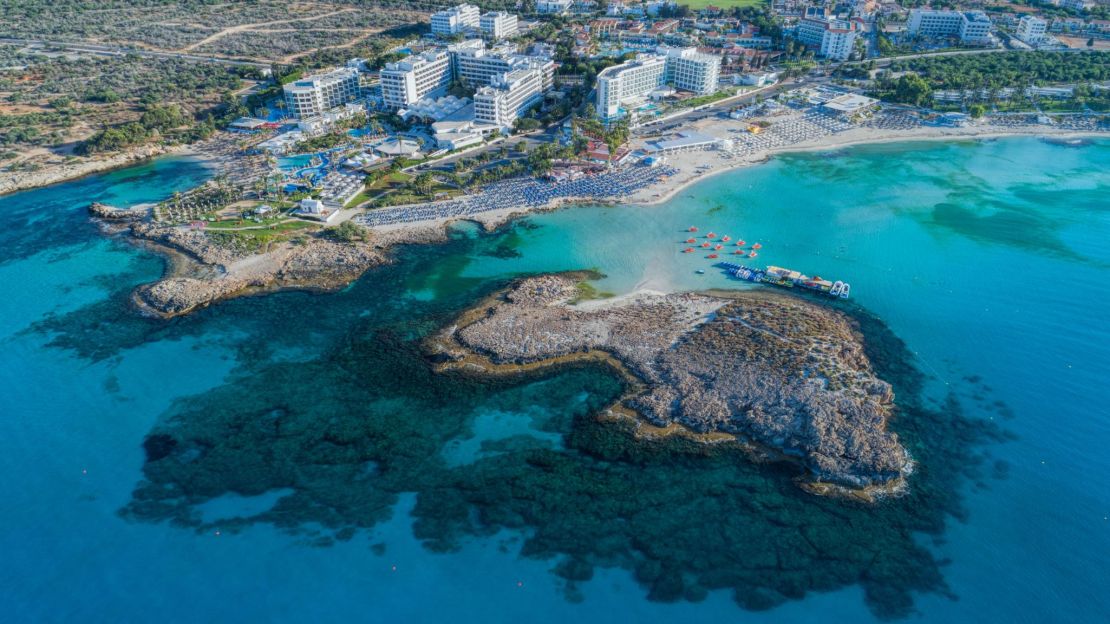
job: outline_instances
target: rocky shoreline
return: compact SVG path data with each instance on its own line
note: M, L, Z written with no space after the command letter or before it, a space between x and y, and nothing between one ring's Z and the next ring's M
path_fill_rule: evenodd
M0 176L0 196L72 180L93 174L130 166L158 156L186 151L183 146L145 145L114 154L83 157L51 163L36 171L6 172Z
M367 230L362 241L339 241L328 237L325 231L304 234L296 239L275 241L262 250L249 250L218 242L201 230L151 223L138 214L139 210L90 206L90 212L106 233L122 235L132 242L167 258L167 271L159 281L137 287L132 294L132 303L145 315L169 318L186 314L218 301L234 297L291 288L327 291L340 289L356 279L369 269L389 262L388 250L396 244L437 242L446 238L446 230L441 227L378 233Z
M809 492L824 495L842 495L870 501L902 490L914 464L894 433L885 428L895 404L891 386L876 377L864 352L862 338L847 315L798 297L761 290L698 294L643 293L611 301L589 301L575 304L583 274L561 274L527 278L476 306L428 343L440 368L469 370L481 374L511 373L580 360L609 362L630 380L628 392L604 417L638 419L649 436L679 433L707 442L734 440L742 444L758 459L787 460L801 467L805 474L797 482Z

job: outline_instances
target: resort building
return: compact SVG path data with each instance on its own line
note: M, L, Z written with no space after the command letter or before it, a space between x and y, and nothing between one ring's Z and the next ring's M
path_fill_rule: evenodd
M702 95L712 93L718 90L721 60L719 56L700 53L694 48L676 48L657 54L641 54L637 58L603 70L597 77L597 110L602 117L608 119L619 116L622 103L644 99L668 83L676 88Z
M683 48L668 51L666 62L666 82L679 89L693 92L700 95L715 93L718 88L721 61L721 57L715 55L700 53L694 48Z
M295 81L284 86L284 99L287 112L294 117L301 119L320 115L326 111L358 99L360 95L358 70L349 68L341 68L330 72L314 75Z
M665 83L666 75L666 56L642 54L635 59L604 69L597 77L597 111L603 118L612 118L618 116L622 102L644 97Z
M452 8L434 13L431 18L431 30L433 34L448 36L460 33L469 28L478 29L480 24L480 9L476 6L468 4L461 4Z
M536 69L521 69L496 76L489 85L479 89L474 96L474 117L476 122L504 127L511 127L514 121L525 112L540 103L543 98L543 73Z
M515 37L518 33L518 20L517 16L506 12L497 11L484 14L480 16L480 29L487 36L495 40Z
M541 14L564 14L568 12L573 3L573 0L537 0L535 11Z
M829 59L846 60L853 52L858 32L858 24L850 20L844 20L828 17L808 17L799 21L795 36L797 40L806 45L815 49L819 55Z
M430 50L397 62L387 64L380 73L383 101L386 106L392 108L402 108L413 104L426 97L438 97L445 94L452 79L452 67L451 56L446 51Z
M912 9L907 25L907 33L912 36L930 39L939 39L957 37L962 43L977 44L989 43L992 24L989 18L984 13L977 11L966 12L937 10Z
M1047 27L1047 21L1030 15L1025 15L1019 21L1015 33L1016 37L1027 44L1034 45L1038 44L1046 37Z
M512 48L488 49L482 40L472 39L452 46L447 50L451 56L454 75L463 85L473 88L489 85L498 75L521 69L536 69L541 72L543 80L543 89L548 90L553 86L555 63L550 58L519 55Z

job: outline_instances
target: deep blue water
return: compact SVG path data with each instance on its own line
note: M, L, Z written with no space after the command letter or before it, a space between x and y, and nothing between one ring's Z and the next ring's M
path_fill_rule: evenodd
M1103 398L1110 385L1110 142L1075 149L1017 138L995 142L862 147L838 153L791 156L709 180L659 207L580 208L539 215L490 236L464 226L448 245L402 251L401 261L334 295L287 293L226 302L188 318L165 322L137 318L126 303L129 289L160 275L160 259L98 234L84 213L89 201L123 204L153 201L194 185L209 174L195 161L171 159L0 199L7 227L0 231L0 471L1 552L0 605L6 621L438 620L450 612L459 621L611 621L615 612L630 621L868 621L893 610L926 621L1096 621L1109 612L1105 558L1110 551L1110 413ZM598 371L566 371L535 379L485 383L428 375L414 344L458 311L516 274L593 267L607 274L597 287L617 293L645 287L669 290L733 285L702 260L683 255L680 230L691 224L765 244L759 260L852 281L854 300L905 342L906 360L927 377L918 412L893 426L922 445L913 507L893 500L874 510L810 498L771 468L660 451L641 457L581 458L592 443L570 435L616 388ZM778 587L770 611L742 610L730 590L711 591L702 602L649 602L644 561L633 575L619 565L621 555L655 556L690 579L699 573L679 561L727 527L722 543L750 560L727 569L743 575L769 554L763 577L793 577L804 598ZM863 587L854 554L870 540L906 567ZM739 524L728 524L728 504L699 506L722 487L757 502ZM774 550L796 530L813 544L847 543L853 552ZM551 569L578 559L594 564L589 581L566 584ZM146 463L152 431L177 440L169 460ZM590 493L613 475L634 495ZM648 543L629 542L621 512ZM598 561L602 541L612 539L611 562ZM903 591L891 579L900 575L915 582Z

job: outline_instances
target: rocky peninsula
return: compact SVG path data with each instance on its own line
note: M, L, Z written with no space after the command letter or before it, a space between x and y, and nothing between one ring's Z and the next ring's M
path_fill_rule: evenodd
M359 240L337 240L328 229L308 228L273 238L258 248L245 246L233 237L223 237L220 233L150 222L149 209L135 208L121 209L94 203L89 210L93 218L106 232L124 236L130 241L166 257L168 261L166 274L159 281L139 286L132 295L132 302L145 314L167 318L185 314L220 300L238 296L290 288L328 290L341 288L357 278L366 270L389 262L388 250L395 245L405 243L428 243L442 240L447 234L442 226L391 232L375 232L362 227Z
M485 373L505 373L583 359L609 361L630 379L629 390L606 416L636 415L645 429L655 433L683 433L706 441L737 440L757 457L793 461L805 470L799 484L813 493L848 495L868 500L900 490L913 462L887 425L895 402L891 386L876 376L864 352L862 338L848 315L797 297L760 290L672 294L642 293L618 299L578 302L582 274L558 274L523 279L474 308L430 342L441 368L471 369Z

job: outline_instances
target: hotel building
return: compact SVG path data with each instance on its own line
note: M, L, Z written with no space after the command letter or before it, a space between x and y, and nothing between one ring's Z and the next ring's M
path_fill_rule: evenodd
M452 8L437 12L431 16L431 30L433 34L446 36L457 34L468 28L478 29L480 24L480 9L476 6L468 4L461 4Z
M697 52L696 48L681 48L668 51L666 62L666 76L665 81L678 89L689 91L702 95L716 92L718 88L721 60L719 56Z
M1028 44L1035 45L1041 42L1046 37L1047 27L1046 21L1034 16L1026 15L1021 18L1015 32L1015 36L1022 41Z
M481 15L480 20L480 29L487 36L495 40L515 37L518 33L518 20L517 16L506 12L492 12Z
M328 110L356 100L360 95L358 70L350 68L341 68L330 72L309 76L283 86L284 99L288 113L297 118L302 119L319 115Z
M983 44L990 42L991 21L984 13L977 11L966 12L918 9L912 9L907 24L907 33L914 36L932 39L958 37L962 43Z
M489 85L497 75L521 69L537 69L541 72L544 91L553 87L555 64L550 58L518 55L511 48L491 49L486 48L484 42L476 38L451 46L448 50L452 59L454 75L463 85L474 88Z
M397 62L387 64L380 73L383 101L386 105L395 108L404 108L426 97L439 97L446 93L452 79L452 68L451 55L443 51L431 50Z
M802 43L815 49L819 55L829 59L844 60L848 58L853 51L858 32L857 23L852 21L825 17L808 17L799 21L796 33L796 39Z
M543 101L543 75L539 69L520 69L495 76L489 85L478 89L474 97L474 109L475 121L479 123L508 127L523 113Z
M664 54L641 54L637 58L603 70L597 77L597 109L600 116L607 119L617 116L622 102L643 98L666 84L702 95L712 93L718 89L721 59L717 56L697 52L695 48L670 49Z

